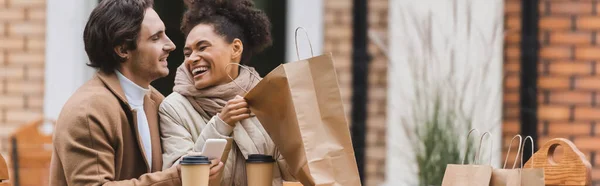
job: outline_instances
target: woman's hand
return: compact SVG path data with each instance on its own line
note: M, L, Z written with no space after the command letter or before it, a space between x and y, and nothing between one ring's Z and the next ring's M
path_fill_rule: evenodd
M215 180L220 174L221 170L224 166L222 162L218 159L213 159L211 161L209 177L210 181L217 181L219 180ZM201 156L204 155L200 152L188 152L185 156ZM177 164L179 164L178 162Z
M212 159L214 160L211 160L210 176L210 181L220 181L215 179L219 178L218 177L220 173L222 168L223 168L223 164L220 160L216 159Z
M234 127L236 122L246 119L250 117L250 110L246 101L244 98L238 95L234 98L228 101L223 110L219 113L218 117L226 123L231 126Z

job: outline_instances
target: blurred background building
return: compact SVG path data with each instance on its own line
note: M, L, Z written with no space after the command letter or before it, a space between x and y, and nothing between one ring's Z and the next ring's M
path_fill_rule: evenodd
M539 0L536 9L522 7L522 1L516 0L505 0L505 23L506 35L504 49L505 58L504 71L506 75L504 83L504 116L503 135L508 136L518 133L526 128L535 129L538 136L537 141L540 145L552 138L561 137L570 139L583 152L594 168L591 175L595 185L600 184L599 154L600 150L600 135L597 124L600 119L600 109L597 102L600 79L597 62L600 58L600 47L598 47L597 35L600 30L600 3L595 0L562 1L558 0ZM538 79L533 86L537 88L536 94L522 94L530 90L521 90L523 79ZM523 110L520 106L524 97L537 102L537 112ZM521 24L523 16L532 17L531 12L539 11L537 24ZM536 41L540 44L538 53L532 53L533 48L523 48L523 42ZM536 123L522 123L519 119L524 113L538 117ZM523 41L523 32L531 29L531 25L537 26L536 38L528 37ZM529 61L522 61L521 55L535 55L537 60ZM527 69L521 68L524 62ZM505 138L505 144L511 139Z
M473 89L497 91L498 100L492 100L496 109L479 116L478 121L495 132L497 151L492 151L495 166L503 160L509 140L515 133L535 135L537 147L552 138L563 137L572 140L585 155L594 167L599 167L600 137L600 108L598 104L600 85L599 69L600 49L597 42L600 29L600 0L531 0L527 6L520 0L499 0L482 2L465 0L446 1L432 0L415 1L407 0L364 0L367 4L366 25L363 29L368 32L367 52L369 56L367 79L367 103L359 106L366 110L365 150L364 167L365 185L407 185L402 179L416 175L415 171L403 172L402 167L416 166L413 159L401 154L412 151L400 137L405 136L403 116L409 115L406 108L411 108L410 104L399 99L409 87L400 75L408 69L407 46L422 46L423 40L406 40L412 33L405 31L409 22L425 23L429 18L451 20L444 12L475 13L455 20L468 22L454 24L442 22L431 28L455 39L460 45L463 32L448 34L451 28L464 29L479 22L486 28L481 31L482 35L495 37L500 42L469 49L454 45L450 47L471 54L459 58L457 75L467 79L476 77L466 76L481 54L472 50L490 48L494 61L489 76L493 76L483 89ZM18 166L19 172L10 175L19 177L20 185L46 185L49 154L45 155L52 148L47 135L51 133L49 122L57 117L63 104L74 91L94 74L94 70L86 66L87 57L83 48L82 33L90 11L97 4L97 0L0 0L0 152L7 160L11 169ZM255 0L256 4L268 14L273 24L274 45L251 62L264 75L281 63L296 60L294 29L299 26L306 28L316 55L332 51L348 118L352 118L353 75L353 29L355 14L353 3L361 0ZM179 24L184 7L181 1L155 0L155 8L165 23L168 35L178 47L169 58L171 73L169 77L157 81L152 84L167 96L171 91L175 69L182 61L183 36L179 31ZM299 35L300 56L305 59L311 55L304 35ZM591 175L596 184L600 184L600 169L594 168ZM26 157L27 153L40 155L35 157ZM470 98L467 100L477 103L481 100ZM15 156L24 156L16 163Z
M13 153L12 137L22 129L51 122L38 122L45 118L51 120L56 119L65 101L83 83L93 76L94 70L85 65L88 60L83 47L82 34L88 15L98 2L93 0L0 0L0 153L6 158L11 169L15 166L11 157ZM301 26L307 29L315 55L327 52L333 52L347 112L350 113L352 90L352 0L256 0L255 3L268 14L272 22L274 45L252 62L263 76L282 62L297 60L294 44L294 28ZM387 60L374 45L370 44L369 49L372 59L369 79L368 132L367 136L366 181L369 185L376 185L384 181L385 161L385 131ZM183 3L179 1L155 0L155 8L165 23L168 35L178 47L169 57L171 73L169 77L157 81L152 84L165 95L171 92L175 69L183 60L182 50L184 39L179 30L179 25L184 8ZM368 29L386 37L387 31L387 0L369 1ZM43 168L49 160L41 159L32 164L41 164L33 168L21 168L20 175L35 172L35 176L20 177L21 185L47 185L47 174ZM302 33L299 37L300 57L305 58L310 57L309 48L305 37ZM43 135L47 128L40 127L40 133L24 132L33 138L37 135ZM18 149L37 148L21 144ZM19 166L26 166L21 159ZM28 150L18 150L24 154Z

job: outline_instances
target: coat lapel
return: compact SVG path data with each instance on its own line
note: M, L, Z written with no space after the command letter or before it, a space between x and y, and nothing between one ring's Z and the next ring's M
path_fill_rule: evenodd
M154 100L150 98L150 95L146 95L144 99L144 109L147 119L149 127L151 139L152 153L152 165L151 172L160 171L162 168L162 150L161 145L159 128L158 119L158 106Z
M137 122L138 124L137 115L138 110L131 110L132 116L132 123L130 123L130 125L133 129L136 140L140 151L146 165L146 172L150 172L152 170L150 170L151 168L148 162L148 157L146 157L146 155L142 140L140 136L140 131L139 133Z
M107 87L120 101L124 102L129 109L130 111L129 105L119 81L117 76L115 73L109 74L99 71L97 74L97 76Z
M100 71L96 74L104 83L108 88L118 99L124 103L124 107L126 113L130 113L131 122L130 126L134 132L135 139L136 139L139 150L141 152L140 156L144 158L147 170L147 172L151 172L151 167L148 162L148 157L146 157L141 139L139 134L137 122L137 112L130 107L120 83L116 74L115 73L109 74L104 73ZM156 156L154 144L155 133L152 133L152 126L150 123L150 119L148 119L149 125L151 132L151 140L153 151L152 153L153 157L161 157L163 155ZM157 116L157 109L150 113L148 111L146 100L149 96L145 96L144 110L147 116L150 114ZM154 122L156 122L157 118L154 118ZM153 101L151 105L155 105ZM153 162L154 162L156 158L153 158ZM160 151L160 145L158 150ZM162 157L161 161L162 163Z

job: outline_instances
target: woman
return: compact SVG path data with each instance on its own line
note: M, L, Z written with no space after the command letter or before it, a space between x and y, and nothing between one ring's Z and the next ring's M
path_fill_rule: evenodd
M178 69L176 74L174 92L163 100L159 110L161 123L161 129L164 152L163 156L165 169L175 164L185 155L200 152L206 139L216 138L225 139L232 139L232 145L226 161L222 175L221 185L246 185L245 161L249 154L263 154L272 155L276 161L273 176L273 185L282 185L282 180L294 180L289 172L285 161L276 148L273 142L257 119L251 115L247 103L240 95L251 89L261 80L253 75L258 73L251 67L238 68L237 64L244 64L248 62L254 53L260 52L271 43L270 30L270 24L265 14L255 8L251 0L196 0L187 3L188 9L184 16L182 23L182 30L186 37L186 41L184 49L185 61Z

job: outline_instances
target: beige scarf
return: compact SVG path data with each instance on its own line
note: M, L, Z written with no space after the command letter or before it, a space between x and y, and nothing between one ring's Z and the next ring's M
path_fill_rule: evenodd
M184 62L178 69L176 73L173 91L178 93L186 97L201 116L207 119L211 118L221 111L228 101L232 99L237 95L243 96L246 92L250 90L261 80L260 77L255 77L258 73L251 67L240 68L238 77L233 81L226 84L206 88L198 90L194 85L193 77Z

